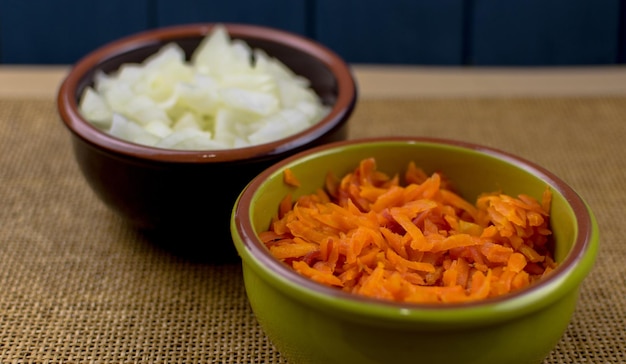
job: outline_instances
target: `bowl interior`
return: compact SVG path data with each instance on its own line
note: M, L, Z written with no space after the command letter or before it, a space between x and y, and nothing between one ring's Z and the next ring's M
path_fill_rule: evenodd
M280 285L287 291L293 290L294 297L305 294L327 302L329 306L338 307L345 304L343 313L359 311L367 315L375 313L390 319L407 320L412 314L414 319L453 323L462 320L497 320L496 312L518 315L544 306L559 296L576 289L593 264L597 239L597 233L593 217L582 200L566 184L544 169L505 153L479 146L457 142L426 139L397 138L393 140L371 140L367 142L350 141L336 144L330 148L319 148L290 158L262 173L241 194L239 204L245 217L238 219L234 209L234 222L241 236L235 239L235 243L245 262L256 268L257 273ZM310 282L273 258L256 236L258 232L266 230L277 211L280 200L289 192L295 197L311 193L322 186L327 172L331 172L340 177L353 170L361 159L375 157L380 170L391 175L403 172L411 160L428 173L439 171L449 177L458 192L472 203L480 193L499 191L510 195L527 194L540 200L548 185L553 194L550 222L556 247L555 258L561 265L550 278L519 292L481 302L446 306L410 305L417 310L402 311L402 305L382 304ZM282 174L286 168L291 169L303 185L295 189L284 184ZM249 220L249 232L242 221Z
M294 197L312 193L324 184L324 179L328 171L339 177L354 170L360 160L374 156L380 170L391 175L402 173L410 161L414 161L416 165L424 169L428 174L439 171L449 178L463 197L473 202L480 193L499 191L514 196L524 193L534 197L540 201L543 192L549 184L553 193L551 223L555 240L559 241L555 253L557 261L562 261L571 249L577 234L577 225L575 213L565 197L547 177L526 169L513 160L458 146L429 143L410 144L381 142L367 145L352 145L319 152L288 164L273 173L259 188L253 199L251 215L255 231L259 232L267 229L277 210L280 200L288 193L293 193ZM282 174L285 168L290 168L303 184L295 190L283 183Z
M346 123L354 108L357 96L356 84L348 65L334 52L323 45L301 36L276 29L244 24L223 24L231 38L244 41L253 49L261 49L282 62L295 73L309 80L311 88L318 94L323 103L330 107L328 115L319 122L296 134L268 143L241 148L207 151L190 151L155 148L127 142L102 132L83 118L78 110L79 100L85 88L93 83L96 72L110 73L118 69L123 64L141 62L168 43L176 43L184 50L189 58L200 43L216 25L208 23L175 26L157 29L135 34L107 44L87 55L76 63L60 87L57 102L61 118L72 132L87 141L113 152L155 161L204 163L225 162L277 156L282 157L311 146L344 139L347 131Z

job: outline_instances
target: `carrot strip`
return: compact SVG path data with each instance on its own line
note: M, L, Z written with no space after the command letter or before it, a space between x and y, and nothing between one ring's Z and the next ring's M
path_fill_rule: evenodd
M290 240L291 244L283 244L270 246L270 251L275 257L279 259L296 258L303 257L312 252L318 250L318 246L314 244L295 238L297 239Z
M522 254L518 253L512 253L509 257L507 264L508 268L512 271L516 273L518 273L522 271L525 267L527 263L526 257Z
M296 177L294 173L290 168L286 168L283 172L283 177L284 181L287 185L295 187L299 187L301 184L297 177Z
M333 286L341 287L343 284L340 279L334 276L331 272L327 272L316 269L309 266L305 263L301 261L294 261L292 266L295 270L304 275L309 277L317 282Z
M293 194L289 193L285 195L285 196L280 202L279 207L279 211L278 215L279 219L282 219L292 208L292 195Z

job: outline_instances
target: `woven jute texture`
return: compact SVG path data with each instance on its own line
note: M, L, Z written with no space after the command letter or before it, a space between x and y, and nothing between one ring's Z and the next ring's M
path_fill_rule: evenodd
M127 225L100 202L85 183L72 156L68 132L59 121L53 100L0 100L0 363L285 363L256 322L245 295L239 262L209 263L195 252L173 250L155 243ZM594 98L482 98L390 100L361 100L350 122L350 138L386 135L412 135L458 139L492 146L519 155L545 167L567 181L585 199L595 213L600 226L601 246L596 266L582 285L579 304L566 333L544 363L626 363L626 162L626 97L598 97Z

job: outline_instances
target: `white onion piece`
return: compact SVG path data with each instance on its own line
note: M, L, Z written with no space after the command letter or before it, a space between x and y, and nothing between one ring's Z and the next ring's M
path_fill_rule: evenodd
M98 127L106 129L110 128L113 115L113 113L111 109L102 97L94 90L90 87L87 87L83 93L82 102L80 105L80 111L84 116Z
M158 137L153 135L143 128L138 124L131 121L119 114L114 114L109 132L116 137L143 144L154 144L158 139Z

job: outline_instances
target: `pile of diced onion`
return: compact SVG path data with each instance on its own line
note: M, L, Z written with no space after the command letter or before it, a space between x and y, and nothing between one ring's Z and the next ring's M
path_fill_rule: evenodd
M82 115L100 129L124 140L160 148L194 150L209 150L238 148L266 143L295 134L320 121L329 111L311 87L308 80L294 73L284 64L259 49L253 49L241 40L231 39L225 27L219 25L205 37L188 62L182 49L174 43L167 44L154 55L139 64L124 64L113 74L97 73L92 87L86 87L79 104Z

